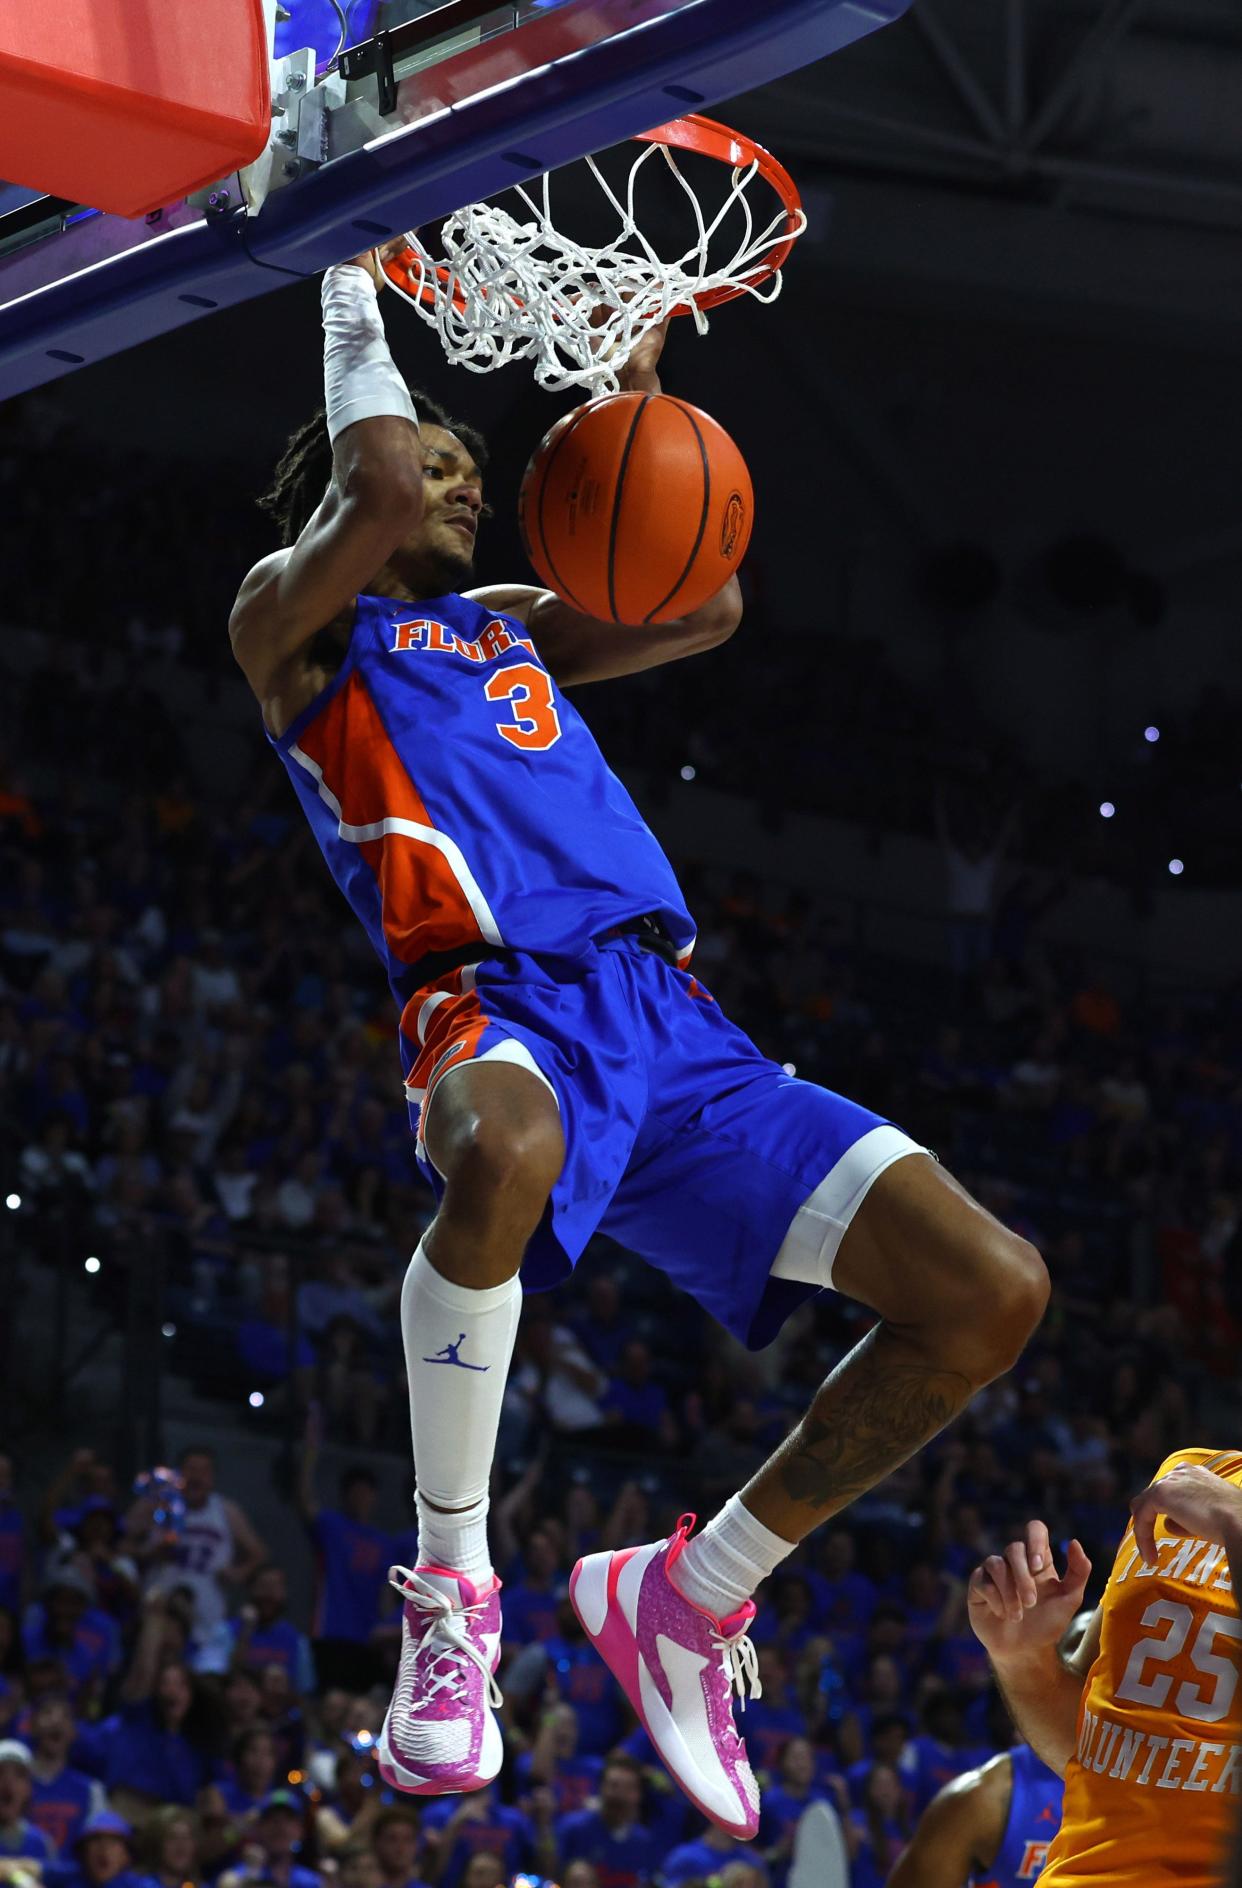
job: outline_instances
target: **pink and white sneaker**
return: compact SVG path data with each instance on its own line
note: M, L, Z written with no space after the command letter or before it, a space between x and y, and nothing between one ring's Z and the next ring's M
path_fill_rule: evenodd
M735 1837L753 1839L759 1823L759 1793L744 1745L733 1720L733 1697L761 1696L755 1650L746 1634L757 1609L751 1600L729 1618L717 1619L689 1603L673 1585L668 1572L684 1550L695 1516L686 1515L669 1541L588 1556L578 1562L570 1578L570 1598L585 1632L617 1678L671 1775L701 1814Z
M389 1582L403 1597L402 1651L394 1694L377 1744L378 1766L383 1779L395 1789L419 1796L475 1791L493 1781L502 1766L503 1740L495 1712L502 1699L493 1675L499 1663L501 1626L500 1582L495 1576L481 1589L464 1575L426 1564L414 1570L390 1568Z

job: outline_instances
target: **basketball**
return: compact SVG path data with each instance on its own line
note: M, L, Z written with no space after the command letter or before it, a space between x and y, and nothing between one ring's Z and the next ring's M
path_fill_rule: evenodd
M529 462L519 494L519 522L528 558L542 581L573 608L595 618L635 625L670 621L698 609L721 589L740 564L752 531L753 499L750 475L737 445L714 419L686 402L664 394L619 393L593 401L566 416L546 434Z

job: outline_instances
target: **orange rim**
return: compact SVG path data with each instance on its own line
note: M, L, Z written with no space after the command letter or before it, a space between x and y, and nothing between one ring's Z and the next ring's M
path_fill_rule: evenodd
M414 250L408 248L385 260L382 265L385 273L393 284L409 296L432 306L437 300L435 291L425 280L418 286L418 277L427 273L417 269ZM447 289L452 274L446 266L438 264L432 270L441 288ZM459 313L464 311L466 301L459 288L454 288L451 299L454 307Z
M781 163L762 145L722 124L697 114L690 114L637 136L634 141L660 144L691 151L729 165L733 169L748 169L753 165L780 198L786 213L786 236L736 284L709 290L693 298L695 305L704 312L737 297L783 267L801 230L802 204L797 185ZM671 311L675 315L690 314L690 304L680 304Z
M718 287L693 297L693 304L705 312L735 298L782 269L801 230L802 202L796 183L776 157L762 145L720 123L697 114L689 114L637 135L631 141L684 149L728 165L732 170L756 167L758 174L775 192L786 210L785 237L775 242L769 253L734 284ZM390 280L405 293L431 306L436 302L436 291L425 282L418 288L413 249L407 249L386 260L383 266ZM448 267L438 264L432 269L441 290L447 290L452 277ZM465 299L458 287L452 290L451 300L459 314L465 307ZM691 313L691 303L680 303L669 312L676 317Z

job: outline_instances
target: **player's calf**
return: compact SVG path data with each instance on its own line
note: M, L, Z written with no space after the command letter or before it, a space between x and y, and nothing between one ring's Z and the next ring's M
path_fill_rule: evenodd
M922 1156L900 1161L880 1176L845 1234L831 1277L832 1288L871 1307L910 1350L963 1377L973 1392L1011 1368L1043 1316L1050 1289L1046 1267L1036 1248L989 1213L940 1164Z
M775 1535L793 1543L900 1466L963 1410L978 1390L1011 1367L1043 1315L1050 1287L1046 1269L1035 1247L992 1217L931 1159L913 1157L897 1163L880 1176L845 1234L830 1283L874 1309L882 1320L831 1373L792 1435L742 1494L747 1511Z

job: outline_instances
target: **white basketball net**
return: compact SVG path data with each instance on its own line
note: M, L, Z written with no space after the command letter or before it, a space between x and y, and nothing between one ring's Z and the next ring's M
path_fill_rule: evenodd
M635 156L623 204L591 156L584 160L621 222L617 234L603 247L584 246L554 227L549 173L530 187L511 187L531 215L522 222L485 200L448 217L440 230L441 258L431 256L415 231L408 236L414 256L405 260L412 293L391 284L436 331L449 361L482 373L518 360L533 360L536 382L550 391L582 386L591 396L618 391L618 375L639 339L680 305L688 305L701 333L709 323L696 298L714 290L731 290L770 303L782 289L779 270L748 280L772 250L791 237L789 219L784 207L760 230L746 192L759 171L758 161L732 169L729 194L710 221L668 146L652 143ZM666 261L657 254L635 220L635 193L640 172L658 151L692 207L696 238L680 256ZM806 226L799 210L796 232Z

